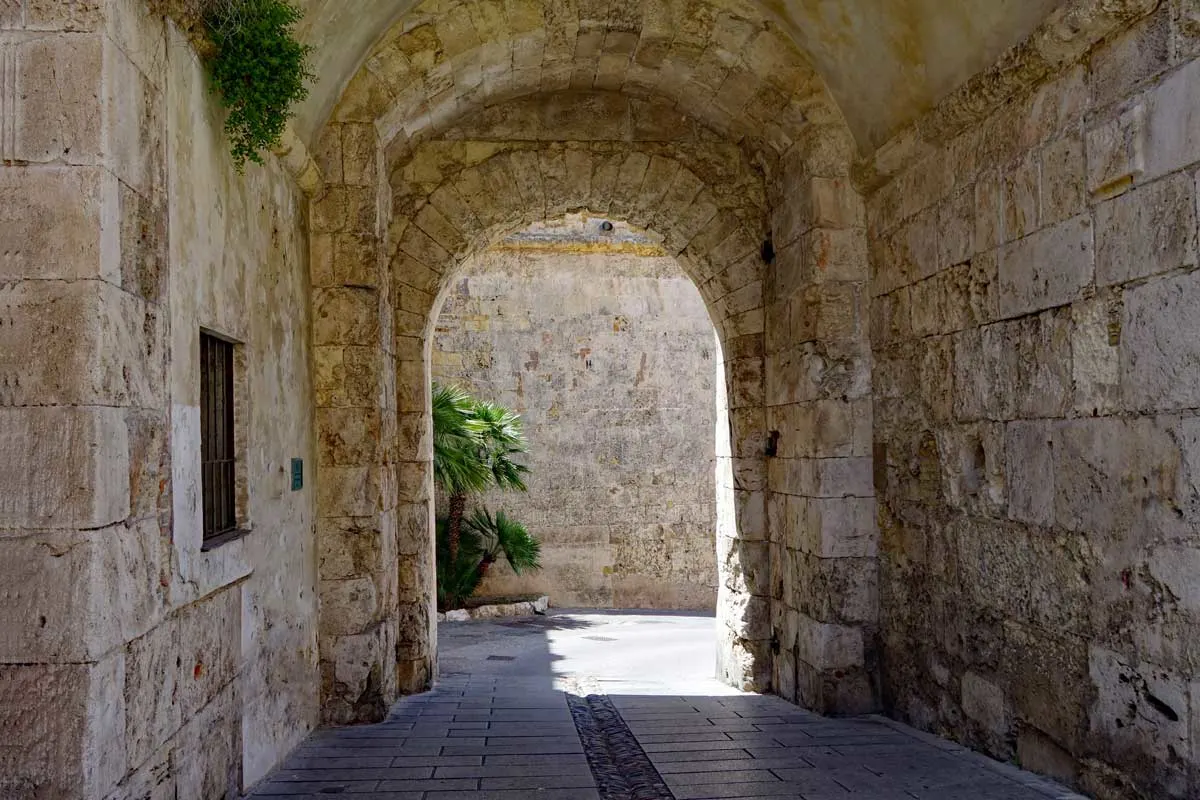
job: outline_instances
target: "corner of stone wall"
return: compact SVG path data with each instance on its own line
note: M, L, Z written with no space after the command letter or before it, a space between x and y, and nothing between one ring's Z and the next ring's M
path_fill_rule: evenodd
M166 617L168 598L163 576L171 574L167 379L166 234L161 27L137 12L100 3L17 3L0 4L0 274L0 529L0 720L5 744L0 760L0 796L103 797L142 762L141 738L149 735L134 703L146 687L135 662L136 640Z
M717 608L717 635L718 679L745 691L767 692L771 689L773 656L771 648L768 545L765 511L766 502L764 386L763 375L763 334L757 333L727 338L720 344L722 367L719 383L717 419L729 422L718 430L716 492L718 585Z
M877 710L878 542L872 463L872 359L867 327L869 271L864 203L849 177L855 146L844 126L814 126L783 159L771 186L774 259L767 292L766 395L769 446L767 475L772 647L774 651L773 691L806 707L825 713L861 713Z

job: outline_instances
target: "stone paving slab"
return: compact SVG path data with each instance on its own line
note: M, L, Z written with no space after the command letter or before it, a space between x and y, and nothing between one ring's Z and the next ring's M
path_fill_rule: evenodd
M253 792L253 797L322 800L340 794L360 800L694 800L792 798L799 800L1073 800L1080 797L1053 783L880 716L831 720L798 708L778 698L716 692L712 695L653 693L579 697L553 686L551 675L493 673L495 666L481 665L479 671L444 677L433 692L399 701L387 721L378 725L318 731ZM597 727L618 732L597 737Z
M978 756L965 748L918 733L883 717L831 720L792 707L781 700L754 696L711 698L608 697L668 791L661 800L704 800L790 797L802 800L1055 800L1078 797L1049 782ZM394 800L611 800L600 792L563 692L520 698L495 679L449 681L430 694L400 701L389 720L381 725L318 731L254 793L254 797L328 798L333 794Z

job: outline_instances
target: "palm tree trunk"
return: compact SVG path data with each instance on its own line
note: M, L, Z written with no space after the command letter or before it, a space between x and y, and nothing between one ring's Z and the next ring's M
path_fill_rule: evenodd
M449 499L448 530L448 553L451 565L456 564L461 540L461 528L465 510L467 498L465 494L452 494Z
M492 563L496 560L495 557L489 554L484 556L478 567L478 572L481 582L486 576Z

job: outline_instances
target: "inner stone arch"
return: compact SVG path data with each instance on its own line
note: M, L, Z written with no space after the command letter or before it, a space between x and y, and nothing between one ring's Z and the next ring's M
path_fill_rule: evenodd
M382 508L373 525L380 531L380 567L387 564L390 517L396 519L396 553L402 567L392 608L385 575L330 576L323 597L325 619L343 624L344 591L355 584L377 599L360 630L328 627L333 640L323 651L328 708L352 718L371 717L392 692L419 689L432 677L435 662L433 610L431 445L429 439L430 336L441 294L464 258L527 224L583 209L661 232L666 251L675 255L704 298L723 344L729 387L732 448L728 473L742 478L729 504L725 560L730 565L721 604L730 633L722 660L727 679L745 687L765 688L769 681L767 569L764 490L763 332L761 232L764 219L742 221L761 201L761 191L744 198L718 197L705 181L662 149L542 143L508 149L498 144L486 160L473 159L468 148L439 143L428 147L427 163L392 171L395 188L387 203L388 229L356 236L350 232L357 223L382 223L385 214L367 215L343 198L341 207L354 212L327 235L334 250L331 279L341 272L359 282L314 288L315 312L333 328L330 355L362 352L346 346L357 336L380 371L380 386L395 380L396 436L383 435L384 452L355 454L379 459L375 464L335 466L334 476L380 472L377 495L368 499ZM396 635L397 685L361 703L371 671L356 685L339 679L339 649L378 653L380 676L392 673L387 635ZM391 408L330 411L329 437L346 438L347 416L389 417ZM329 519L330 549L346 546L336 519L346 516L332 489L323 518ZM339 249L365 235L376 241L384 237L391 257L385 269L373 249ZM403 181L405 175L437 177L438 181ZM375 273L375 288L364 288L363 276ZM395 312L374 321L382 306ZM360 499L360 482L346 488ZM394 474L395 498L385 494Z
M695 237L674 256L684 274L696 285L715 329L725 391L723 415L728 430L717 430L716 540L718 580L718 671L724 680L744 690L766 690L770 685L767 537L762 477L765 473L765 433L762 428L763 359L761 353L763 316L760 307L745 309L744 304L761 304L761 254L734 219L720 220L719 210L706 224L713 225L715 243ZM409 284L425 276L418 259L435 235L446 236L445 219L420 214L404 229L424 235L401 238L391 265L392 287L401 308L423 307L424 324L419 332L421 365L397 364L398 391L417 393L419 387L407 382L420 373L424 387L429 385L431 345L438 316L447 295L465 265L489 247L534 223L552 221L570 213L609 219L644 229L671 254L688 231L667 222L667 235L650 226L652 204L635 181L623 191L614 183L612 202L604 212L548 196L555 188L543 181L544 197L528 194L532 185L513 181L506 191L492 181L486 198L497 207L493 223L475 234L474 243L451 253L452 260L437 281L435 294ZM397 352L414 352L417 331L403 326L418 320L407 311L396 325ZM452 191L462 198L478 176L460 173L432 193L446 199ZM400 643L421 650L427 634L431 652L437 631L432 625L428 630L406 629L400 632ZM429 449L404 452L403 443L398 459L413 458L421 476L431 476ZM432 480L428 480L419 501L421 518L432 517ZM726 286L741 279L747 281L749 300L736 300ZM432 552L421 557L421 571L432 579ZM703 278L728 262L720 280ZM428 426L428 403L422 410L422 426ZM538 211L521 210L526 203ZM452 248L453 238L443 240Z

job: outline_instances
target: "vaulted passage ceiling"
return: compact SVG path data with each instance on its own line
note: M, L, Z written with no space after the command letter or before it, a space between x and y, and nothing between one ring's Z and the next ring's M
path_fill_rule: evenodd
M596 88L668 97L684 112L734 137L752 136L777 149L783 149L802 122L819 122L833 105L824 101L825 86L865 152L871 149L1023 39L1063 0L618 0L354 0L300 0L307 12L301 36L316 47L314 61L320 81L298 115L297 130L309 139L347 92L343 110L389 108L393 118L386 133L424 138L454 124L456 118L474 108L537 92Z

